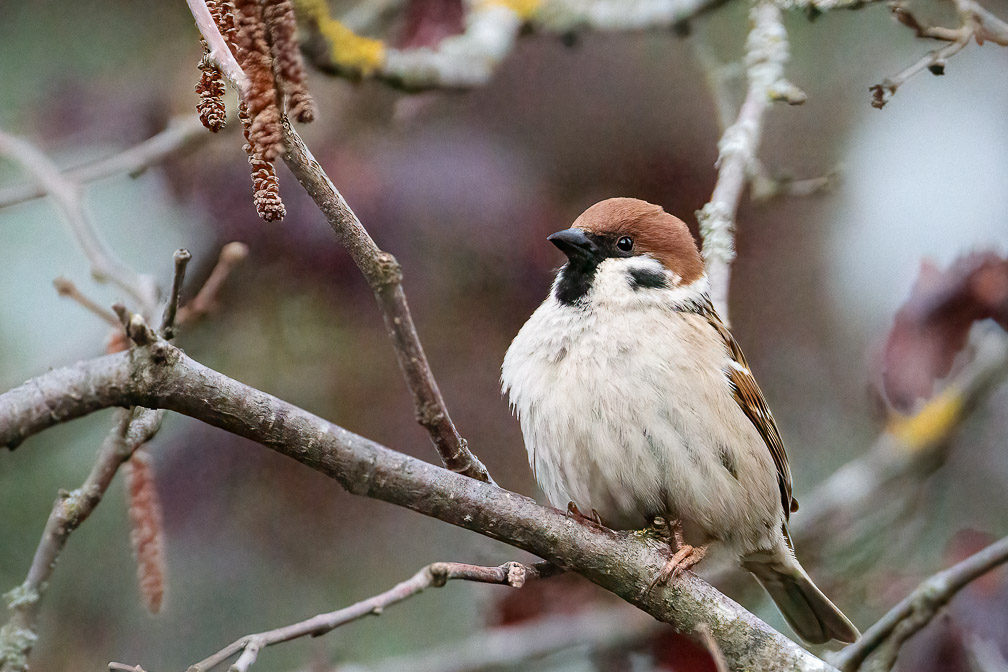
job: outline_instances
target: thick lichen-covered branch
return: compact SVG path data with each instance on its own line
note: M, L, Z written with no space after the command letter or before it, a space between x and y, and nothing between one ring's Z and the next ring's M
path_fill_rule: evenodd
M669 28L681 25L707 9L721 4L724 0L470 0L465 3L465 19L462 33L444 39L433 47L398 49L381 40L362 36L331 16L325 0L298 0L297 5L309 29L306 47L310 60L322 70L354 78L377 78L411 90L431 88L471 88L486 84L512 50L522 28L564 35L583 30L608 31L626 31Z

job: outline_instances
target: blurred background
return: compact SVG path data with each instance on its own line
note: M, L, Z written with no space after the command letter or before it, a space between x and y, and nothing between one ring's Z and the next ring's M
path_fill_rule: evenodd
M512 336L544 297L563 256L544 240L597 200L622 194L658 203L696 227L693 213L711 197L719 127L697 52L698 44L725 63L740 58L748 26L744 4L730 3L690 25L693 33L580 34L571 42L552 35L524 35L488 85L468 92L401 93L377 82L354 83L309 72L320 116L300 132L378 244L400 260L414 318L441 389L461 433L503 487L541 498L528 467L520 432L499 392L499 365ZM731 295L731 322L777 418L789 451L798 500L841 465L866 451L884 426L874 392L880 346L925 257L943 266L965 252L987 248L1005 254L1008 221L1008 49L971 45L948 62L944 78L924 73L905 84L882 111L870 108L868 88L932 50L879 6L819 16L787 15L792 54L787 76L809 95L805 106L771 108L760 156L770 172L809 178L839 170L839 182L830 193L741 205ZM334 482L269 450L180 416L169 415L150 449L164 511L169 585L162 613L150 617L139 600L122 486L116 482L95 514L70 538L45 599L33 670L99 669L112 659L151 670L183 669L241 635L285 624L372 596L438 559L491 565L528 557L500 544L380 502L349 496ZM437 459L425 432L414 422L412 406L370 291L318 211L283 165L278 170L287 218L268 225L256 218L241 137L233 128L138 176L106 179L86 188L87 205L107 242L127 263L167 284L176 247L193 252L187 287L191 297L228 241L246 242L251 253L221 293L219 312L178 336L178 342L194 359L391 447L433 462ZM29 139L63 166L114 154L158 132L173 116L192 112L201 46L183 2L0 0L0 129ZM912 514L872 530L870 548L804 549L817 557L809 572L863 630L928 574L1008 532L1007 391L994 391L953 436L947 464L920 484ZM0 389L104 351L107 326L54 292L52 279L65 274L103 305L122 297L89 279L87 265L52 201L42 199L0 210ZM520 590L459 584L428 593L319 639L269 648L259 656L261 669L289 670L370 663L459 641L493 624L520 622L543 611L569 613L609 598L586 582L566 577ZM80 485L112 420L107 411L47 431L0 455L0 591L22 582L57 491ZM972 586L904 652L903 669L969 669L964 644L974 633L1008 650L1008 585L1002 572ZM628 656L569 649L526 663L522 669L705 669L706 661L662 637ZM760 592L735 587L731 594L786 633L786 627ZM18 166L2 161L0 188L28 181ZM921 3L920 15L950 22L948 6ZM415 0L413 11L437 13L439 0ZM1005 18L1008 2L984 5ZM740 101L745 80L729 82Z

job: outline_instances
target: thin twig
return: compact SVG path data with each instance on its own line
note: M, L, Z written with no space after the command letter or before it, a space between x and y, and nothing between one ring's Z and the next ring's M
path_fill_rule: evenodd
M7 594L10 616L6 624L0 630L0 669L4 672L23 672L28 669L27 659L37 638L36 630L41 600L47 588L58 558L74 530L89 517L102 498L119 468L134 452L157 432L164 411L120 409L117 413L114 427L102 444L90 473L81 486L72 492L61 491L50 514L29 570L23 583Z
M902 644L931 621L941 608L953 598L955 594L971 582L994 568L1008 561L1008 536L994 543L963 561L930 577L866 631L859 640L839 652L835 658L836 666L845 672L856 672L868 656L876 652L885 656L885 660L880 661L880 669L890 669Z
M954 0L960 21L958 29L924 25L900 2L892 2L890 9L899 22L914 30L917 37L934 39L950 43L929 53L901 72L871 87L872 106L878 109L883 108L899 88L910 79L926 69L939 76L944 74L947 59L960 52L973 40L980 44L991 41L1002 46L1008 46L1008 24L992 14L973 0Z
M321 636L345 624L370 615L380 615L385 608L418 594L429 587L440 587L450 580L460 580L522 587L527 579L550 575L555 569L548 563L526 565L515 562L509 562L497 567L489 567L450 562L439 562L426 566L409 579L380 594L336 611L319 615L301 622L264 632L245 636L214 654L188 668L188 672L207 672L240 652L240 657L231 670L247 672L261 648L307 636Z
M171 119L165 129L134 146L108 157L64 170L62 176L78 184L83 185L106 178L123 174L134 176L174 155L184 151L212 137L196 116L188 114ZM0 189L0 208L18 204L47 195L46 189L36 181L24 184Z
M206 4L205 0L187 0L190 11L193 16L199 31L207 45L210 58L221 73L237 87L243 100L245 98L250 86L250 80L239 64L221 33Z
M218 295L224 284L236 266L248 256L248 248L244 243L232 242L223 246L220 253L216 264L204 284L193 298L179 309L177 319L178 324L188 323L201 318L213 310Z
M696 213L703 242L702 251L711 285L711 298L722 319L728 323L728 296L730 281L730 266L735 257L734 240L735 218L741 197L760 144L765 112L771 103L773 91L781 88L784 66L788 59L788 42L780 11L770 0L756 0L750 12L752 27L747 40L746 59L748 84L747 93L734 123L726 129L719 142L718 177L710 201Z
M337 667L333 672L399 672L404 669L413 672L475 672L490 669L530 669L532 663L552 654L576 648L585 648L593 655L613 651L632 650L664 632L665 626L639 610L620 605L611 607L597 607L570 614L554 613L528 621L486 629L458 642L450 642L429 650L380 660L375 663Z
M63 175L54 163L31 143L0 131L0 153L20 163L53 198L63 213L71 229L90 264L92 276L97 280L111 282L134 298L146 309L152 308L156 301L156 290L151 279L138 274L116 257L100 238L86 211L78 184Z
M443 462L448 469L486 482L493 482L486 468L468 448L452 421L417 334L402 285L401 269L394 257L378 247L285 116L284 125L286 150L283 157L291 171L313 199L373 290L390 336L400 365L413 398L417 421L427 429Z
M527 497L452 472L365 439L279 399L198 364L168 342L161 341L148 348L137 348L50 371L0 396L0 446L13 446L36 432L105 407L131 404L177 411L267 446L336 480L351 493L386 501L501 541L581 575L682 632L692 632L699 622L706 622L732 668L758 672L787 669L797 672L830 671L834 668L795 644L693 574L685 573L676 580L650 591L645 589L668 560L667 546L634 533L619 533L573 520L562 512L539 505Z
M715 667L715 672L731 672L720 648L711 634L710 629L706 624L700 623L696 631L696 634L701 643L710 655Z
M174 266L172 285L164 311L160 333L162 337L169 340L173 338L176 325L176 316L178 309L181 291L186 269L192 257L187 249L177 249L173 256Z
M943 463L949 438L969 415L971 410L980 406L1008 376L1008 339L1001 331L993 330L976 339L974 357L934 398L912 417L890 424L867 452L838 469L825 481L801 499L800 515L794 516L791 527L794 537L807 549L822 543L831 531L844 526L839 521L859 520L879 504L879 493L893 493L895 485L913 477L914 488L923 475L931 473Z
M118 318L106 308L102 307L82 293L72 281L64 277L60 276L53 280L53 284L59 295L63 297L71 299L112 326L117 327L121 326Z

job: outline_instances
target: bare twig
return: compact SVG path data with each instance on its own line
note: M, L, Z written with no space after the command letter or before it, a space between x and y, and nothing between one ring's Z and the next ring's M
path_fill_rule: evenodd
M728 81L745 72L738 63L720 63L703 37L698 34L691 39L696 57L702 69L715 106L720 131L724 133L737 115ZM749 165L747 178L750 186L750 197L754 202L781 196L805 197L829 189L836 183L836 170L822 177L800 179L771 175L761 161L755 155ZM795 93L787 82L777 87L780 100L804 101L804 93Z
M142 347L147 346L159 341L158 335L149 325L142 315L129 311L122 303L116 303L111 307L118 317L123 328L128 338L136 345Z
M193 16L199 31L207 45L210 58L219 71L237 87L244 100L250 86L249 78L238 63L222 35L207 6L205 0L187 0L190 11Z
M236 266L248 256L248 248L244 243L236 242L231 242L222 247L217 263L195 297L179 309L177 320L179 324L187 323L201 318L213 310L218 295L224 284Z
M163 412L140 409L135 411L125 409L118 411L115 425L101 446L91 472L79 488L71 492L61 491L50 514L25 581L7 594L9 620L0 630L0 672L25 672L28 668L27 659L37 638L36 632L39 608L57 560L71 534L91 513L101 500L118 469L139 447L153 436L159 428Z
M914 30L917 37L934 39L950 43L929 53L901 72L871 87L872 107L882 109L899 88L911 78L926 69L939 76L944 74L947 59L960 52L973 40L982 45L986 41L991 41L1003 46L1008 46L1008 24L992 14L973 0L954 0L961 24L957 29L924 25L917 20L907 7L900 2L891 3L890 8L898 21Z
M109 670L120 672L147 672L139 665L132 666L114 662L110 662L108 665Z
M711 634L709 627L705 624L700 624L696 630L696 634L701 643L711 656L716 672L730 672L727 662L717 643Z
M868 5L875 4L883 0L775 0L777 5L783 10L787 11L794 10L802 10L813 14L834 10L853 10L860 9Z
M977 338L973 360L949 382L942 391L912 417L891 423L868 451L837 470L824 482L801 500L800 515L794 516L791 530L804 548L812 548L823 541L829 531L844 527L836 521L858 520L878 505L880 492L892 493L895 485L911 477L916 484L922 475L931 473L943 463L948 439L969 415L970 410L980 405L1008 375L1008 339L999 331L992 331Z
M427 429L443 462L448 469L487 482L493 482L486 468L469 449L451 419L420 342L402 286L401 269L393 256L378 247L285 116L284 125L286 148L284 159L291 171L313 199L373 290L390 336L402 371L413 397L417 421Z
M91 274L96 280L111 282L137 300L145 309L152 308L156 301L156 288L149 277L139 275L116 257L100 238L87 213L81 195L79 185L63 175L51 160L29 142L0 131L0 152L21 164L57 203L91 266Z
M111 156L63 171L64 177L81 185L121 174L138 175L148 168L211 137L196 116L189 114L171 119L164 130L130 148ZM21 203L47 195L46 188L37 182L0 189L0 208Z
M121 326L118 318L106 308L102 307L82 293L71 280L61 276L54 279L53 284L59 295L63 297L71 299L112 326L117 327Z
M448 643L427 651L380 660L373 664L340 666L333 672L397 672L408 669L412 672L475 672L479 670L508 668L529 669L530 663L551 654L583 646L594 654L629 649L642 645L661 633L665 626L641 611L622 605L614 607L598 607L568 615L555 613L518 624L495 627L479 632L460 642Z
M876 669L885 670L892 669L900 648L906 640L930 622L942 607L950 601L958 591L977 578L994 568L1008 561L1008 536L994 543L963 561L930 577L866 631L858 641L839 652L835 658L836 666L845 672L856 672L870 655L874 654L878 659Z
M452 472L381 446L283 401L198 364L168 342L160 341L155 346L109 355L48 372L0 396L0 445L14 446L30 434L108 406L135 405L177 411L265 445L337 480L351 493L381 499L504 542L537 555L555 565L580 574L682 632L693 632L699 622L706 622L732 669L813 671L835 669L784 637L696 576L688 573L652 591L644 590L668 560L668 547L640 535L585 525L556 510L542 507L527 497Z
M162 337L169 340L173 338L176 325L176 315L178 311L179 300L186 269L192 257L188 250L179 249L173 254L174 268L172 285L164 311L160 333Z
M728 295L730 280L730 266L735 257L734 240L735 217L741 196L759 147L765 113L772 100L772 92L782 88L784 66L788 59L788 43L779 8L767 0L756 0L750 12L752 27L747 42L746 60L748 84L747 93L734 123L726 129L719 142L718 177L710 201L696 213L703 242L702 251L711 285L711 299L722 318L728 323Z
M385 608L418 594L429 587L440 587L450 580L460 580L507 585L517 588L522 587L527 579L548 575L553 569L549 563L540 563L536 565L525 565L515 562L509 562L497 567L488 567L450 562L439 562L426 566L409 579L382 593L339 610L319 615L298 623L268 631L243 637L211 656L191 666L187 672L206 672L239 653L240 657L232 668L244 672L253 663L259 650L268 646L307 636L319 636L345 624L370 615L380 615Z

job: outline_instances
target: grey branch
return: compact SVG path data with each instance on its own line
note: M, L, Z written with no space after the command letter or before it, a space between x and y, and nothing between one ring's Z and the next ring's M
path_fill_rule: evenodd
M528 669L530 663L548 655L582 646L593 653L627 649L643 644L660 633L663 625L641 611L624 606L594 608L568 615L555 613L528 621L484 630L460 642L447 643L427 651L386 659L368 665L347 665L336 668L333 672L397 672L407 669L411 672L475 672L479 670L506 668Z
M244 72L232 53L230 48L220 32L204 0L186 0L197 27L207 46L210 58L221 73L236 86L242 98L246 97L250 84L248 77Z
M128 149L114 155L62 171L64 177L81 185L121 174L137 175L169 157L182 152L212 137L195 115L188 114L171 119L164 130ZM18 204L47 195L45 187L39 183L35 182L0 189L0 208Z
M350 493L387 501L526 550L559 567L576 572L682 632L693 633L699 623L706 623L729 664L737 670L833 670L831 666L815 657L691 573L655 590L644 590L667 561L667 547L633 533L618 533L577 522L559 511L539 506L531 499L396 452L201 365L170 344L160 340L152 346L106 356L48 372L0 396L0 444L12 447L43 429L107 407L137 405L176 411L258 442L337 480Z
M696 213L703 242L702 251L711 285L711 299L722 318L728 323L728 294L730 282L730 266L735 257L734 240L735 218L741 197L759 148L766 111L774 98L774 91L784 90L783 70L789 56L787 36L779 9L770 0L756 0L750 12L752 27L746 44L747 92L735 122L726 129L718 144L718 176L710 201Z
M74 301L84 308L110 325L117 328L121 325L118 318L106 308L100 305L82 293L72 281L61 276L54 279L53 284L59 295Z
M332 48L321 35L315 34L306 44L308 56L317 67L329 72L357 77L371 76L410 90L437 88L452 89L472 88L486 84L512 50L524 25L536 30L561 34L588 29L599 31L624 31L667 28L679 25L713 7L721 4L726 0L544 0L525 17L505 2L479 2L467 0L465 26L462 33L444 39L433 47L409 49L384 48L379 64L365 72L357 64L339 62L333 58Z
M204 284L193 298L178 310L177 323L181 324L194 321L203 317L213 310L217 297L225 282L237 265L241 263L248 255L248 247L243 243L234 241L223 246L216 264Z
M0 153L19 163L34 177L36 181L56 202L90 264L92 276L97 280L111 282L138 301L146 309L151 309L156 302L156 288L149 277L139 275L116 257L100 238L87 212L79 185L71 179L65 176L51 160L29 142L0 131Z
M165 308L160 329L161 336L169 340L173 338L175 330L181 290L188 264L192 257L188 250L179 249L173 254L174 268L172 285Z
M885 106L901 85L927 68L934 75L943 76L947 59L960 52L974 39L979 44L989 41L1008 47L1008 24L989 12L974 0L954 0L960 23L958 29L930 26L920 23L903 3L897 1L891 5L891 10L899 22L913 29L918 37L927 38L948 42L948 44L929 53L901 72L871 87L872 106L879 109Z
M28 657L37 637L37 622L40 605L57 560L72 532L87 519L102 498L119 468L136 450L153 436L159 428L163 412L144 409L131 410L123 409L118 412L115 425L103 443L90 473L82 485L71 492L61 491L52 509L25 581L6 595L10 617L0 631L0 672L25 672L28 668Z
M307 636L320 636L348 623L370 615L380 615L385 608L407 599L430 587L442 587L450 580L460 580L505 585L521 589L527 579L548 575L553 568L546 562L530 566L515 562L506 563L497 567L488 567L451 562L438 562L424 567L409 579L382 593L339 610L327 613L287 626L256 634L246 635L209 657L189 667L187 672L207 672L235 655L240 655L232 669L244 672L254 663L259 649Z
M402 285L402 274L398 263L392 255L379 249L357 217L285 117L284 124L286 150L284 160L292 172L313 199L373 290L401 368L414 401L417 421L427 429L443 462L448 469L486 482L493 482L486 468L468 448L452 421L417 334Z
M861 639L839 652L835 658L836 665L845 672L856 672L871 654L875 654L872 669L889 670L894 666L899 649L906 640L930 622L942 607L950 601L963 587L992 569L1008 561L1008 536L961 562L930 577L864 633Z
M797 516L791 530L804 548L812 548L822 544L831 531L844 527L839 521L859 520L879 505L880 493L889 493L890 499L900 484L910 480L915 488L922 477L933 472L944 462L949 438L954 430L968 417L970 410L979 406L1008 376L1008 338L998 330L993 330L976 340L974 358L923 408L909 421L889 427L866 453L843 466L812 492L801 499L801 516Z

